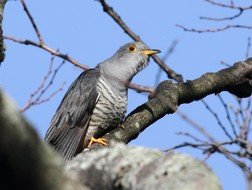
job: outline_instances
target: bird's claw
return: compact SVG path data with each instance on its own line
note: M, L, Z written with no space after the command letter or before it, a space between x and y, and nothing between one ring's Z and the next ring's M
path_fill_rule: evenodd
M108 145L107 140L104 138L99 138L97 139L93 137L90 139L90 141L87 147L88 149L92 144L97 143L105 146Z

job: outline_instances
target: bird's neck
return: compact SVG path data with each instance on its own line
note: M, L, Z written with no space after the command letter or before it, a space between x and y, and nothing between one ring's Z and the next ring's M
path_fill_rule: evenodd
M112 88L113 89L115 89L115 93L117 93L122 97L127 96L129 85L130 84L133 77L130 77L114 74L118 71L114 70L105 70L101 69L101 75Z

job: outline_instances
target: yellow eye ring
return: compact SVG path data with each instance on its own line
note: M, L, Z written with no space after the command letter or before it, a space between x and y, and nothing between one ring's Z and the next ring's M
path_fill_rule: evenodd
M129 52L134 52L136 50L136 46L133 44L128 47Z

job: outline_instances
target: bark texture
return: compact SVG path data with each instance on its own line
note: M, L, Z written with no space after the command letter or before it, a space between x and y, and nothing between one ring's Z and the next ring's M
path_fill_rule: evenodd
M225 69L219 71L215 73L207 73L203 75L199 78L194 80L183 83L174 83L168 80L160 83L157 88L153 98L144 104L141 105L128 115L121 128L119 127L108 133L103 137L109 140L115 140L126 143L134 139L145 129L153 123L163 117L167 114L171 114L175 112L178 106L182 104L187 104L197 100L202 99L208 95L213 94L219 93L223 91L227 91L241 98L247 97L251 95L252 89L252 84L251 80L252 76L252 60L251 58L244 61L235 63L232 67ZM91 148L95 148L98 146L96 144Z
M117 143L114 143L109 147L97 150L89 151L80 154L72 160L68 162L66 168L77 175L80 181L92 189L121 190L168 190L166 189L173 190L177 189L184 190L219 190L221 189L217 178L205 164L186 155L175 153L163 153L160 151L147 149L140 147L129 147L125 145Z
M5 5L7 1L8 0L0 0L0 66L3 61L5 57L5 47L3 37L2 23L3 17L3 13Z

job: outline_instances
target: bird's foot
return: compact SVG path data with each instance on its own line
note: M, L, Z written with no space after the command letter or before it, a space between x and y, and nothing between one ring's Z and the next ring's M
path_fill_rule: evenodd
M97 143L98 143L105 146L108 145L107 142L108 141L104 138L99 138L97 139L93 137L90 139L90 141L87 147L88 149L92 144Z

